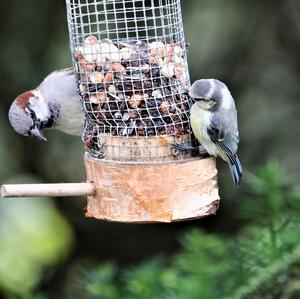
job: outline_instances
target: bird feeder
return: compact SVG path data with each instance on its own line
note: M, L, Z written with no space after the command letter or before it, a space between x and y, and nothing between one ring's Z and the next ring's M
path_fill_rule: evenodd
M190 85L187 61L187 47L184 37L180 0L131 0L66 0L68 23L73 64L79 92L85 113L85 127L82 137L86 150L84 160L87 176L87 183L82 185L78 184L76 194L88 194L86 217L122 222L169 222L202 217L216 212L219 201L215 160L211 157L194 156L189 152L179 152L174 149L173 142L192 146L192 135L189 119L189 114L192 103L187 91Z

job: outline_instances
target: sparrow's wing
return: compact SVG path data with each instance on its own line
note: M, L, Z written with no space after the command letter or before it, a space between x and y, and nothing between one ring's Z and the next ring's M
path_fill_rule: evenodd
M71 98L72 102L78 103L80 102L80 98L77 91L77 85L73 68L67 68L63 69L57 70L49 74L41 83L37 88L44 96L46 101L54 101L60 103L65 100L70 100Z
M58 70L53 71L51 74L56 73L56 74L59 73L63 73L61 74L65 76L67 75L72 76L76 73L74 73L74 69L70 67L68 68L66 68Z

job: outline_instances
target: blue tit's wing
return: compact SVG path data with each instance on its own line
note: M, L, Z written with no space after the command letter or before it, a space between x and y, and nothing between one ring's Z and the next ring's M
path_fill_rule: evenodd
M208 126L208 134L211 139L214 143L220 142L224 140L225 134L224 130L222 129L221 120L218 116L218 114L216 113L214 113L211 120L211 124L209 128Z
M212 117L210 126L207 128L207 132L209 136L213 143L215 143L225 154L230 162L233 164L236 162L236 155L230 147L226 142L227 141L228 137L224 129L224 125L222 123L221 118L217 116L219 115L216 113L214 113L213 117Z
M234 163L235 157L236 156L232 151L224 142L225 132L221 129L212 124L210 125L212 126L208 127L207 132L212 142L218 146L225 154L229 160L230 162Z
M228 136L227 136L220 118L219 119L218 114L215 113L212 118L210 127L208 127L207 132L209 136L213 143L215 143L218 148L224 153L227 158L230 170L234 180L234 182L236 186L240 183L242 175L242 167L240 161L238 157L226 142L226 139L228 139Z

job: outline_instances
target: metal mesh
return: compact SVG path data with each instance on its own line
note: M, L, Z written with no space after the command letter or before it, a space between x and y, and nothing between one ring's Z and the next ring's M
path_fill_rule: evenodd
M180 4L179 0L136 1L114 0L66 0L67 6L69 31L74 65L77 76L78 85L86 116L86 124L83 136L83 140L90 154L95 157L109 160L156 161L188 158L188 153L177 155L172 149L171 142L175 141L187 144L191 144L191 132L189 122L189 114L191 103L187 93L190 83L186 55L187 51L184 36Z

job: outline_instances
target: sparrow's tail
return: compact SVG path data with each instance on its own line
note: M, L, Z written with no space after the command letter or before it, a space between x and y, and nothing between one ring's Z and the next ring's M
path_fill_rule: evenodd
M237 155L234 155L234 159L233 160L228 162L229 167L234 181L235 186L238 187L239 183L240 184L242 177L242 166L239 159Z

